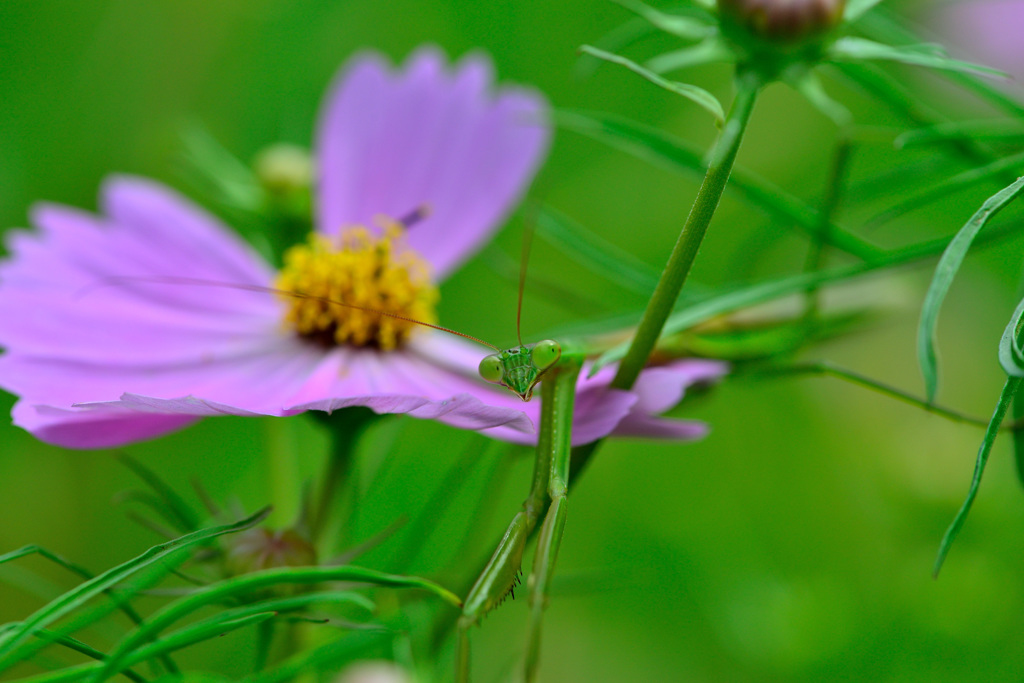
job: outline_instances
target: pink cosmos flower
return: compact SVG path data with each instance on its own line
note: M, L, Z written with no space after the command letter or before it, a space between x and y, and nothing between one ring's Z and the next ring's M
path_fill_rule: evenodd
M283 415L364 405L378 413L404 413L523 442L531 442L539 408L478 379L476 367L487 350L436 330L396 331L390 318L367 322L365 312L342 309L351 318L300 334L295 327L323 317L326 311L297 307L266 292L185 284L189 280L280 288L283 279L228 228L175 192L150 181L119 176L103 185L99 215L57 205L37 205L30 214L37 231L13 231L6 239L11 258L0 266L0 386L20 397L13 411L14 422L45 441L71 448L112 447L157 436L214 415ZM548 146L547 104L539 94L518 87L493 88L490 63L481 55L469 56L450 69L438 51L423 48L397 71L373 53L356 57L331 88L319 122L316 143L316 240L291 259L301 264L311 260L317 246L353 247L332 256L352 265L351 296L372 296L362 284L361 253L393 259L382 277L397 288L379 296L430 304L432 287L486 242L528 185ZM607 372L580 381L574 443L582 443L617 432L675 438L696 438L705 434L704 424L653 417L679 402L688 385L717 378L725 371L720 363L688 361L645 371L633 393L609 390ZM423 205L431 212L403 236L372 228L378 215L397 218ZM308 274L291 272L291 281L307 282ZM159 278L178 278L176 287Z

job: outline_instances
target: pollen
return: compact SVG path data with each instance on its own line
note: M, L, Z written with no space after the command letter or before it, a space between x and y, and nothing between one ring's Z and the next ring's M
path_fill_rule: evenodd
M436 323L435 309L438 299L438 289L431 283L429 264L405 244L403 225L384 218L377 220L383 229L379 236L360 226L345 229L339 236L330 237L320 234L311 234L307 242L292 247L284 254L284 264L275 282L281 298L288 306L284 319L285 326L304 338L328 346L343 345L391 350L401 347L418 330L424 328L416 322Z

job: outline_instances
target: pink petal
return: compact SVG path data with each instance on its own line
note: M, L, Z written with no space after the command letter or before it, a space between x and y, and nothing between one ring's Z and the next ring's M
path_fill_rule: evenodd
M351 224L372 225L376 214L399 219L422 205L430 206L430 216L415 225L409 235L409 244L430 262L440 278L476 251L490 237L525 190L548 148L547 102L534 91L504 87L491 94L491 65L484 55L471 55L461 60L453 74L446 69L446 59L435 49L425 48L412 55L401 72L391 72L378 55L365 54L353 59L331 89L321 116L316 146L318 169L318 229L331 233Z
M480 352L458 340L437 340L443 335L431 332L418 335L408 349L386 354L367 349L339 349L333 353L288 404L293 411L312 409L330 411L356 405L368 407L379 413L406 413L418 418L435 419L461 428L478 429L503 425L516 432L533 432L533 425L523 410L523 403L505 390L488 385L476 375L476 362L471 367L458 361L474 355L478 360ZM446 348L449 354L444 365L429 356L429 349L446 341L455 342Z
M707 384L721 379L728 371L729 364L719 361L700 359L678 360L668 365L648 368L641 373L633 389L639 397L634 413L660 414L676 406L683 400L686 388L695 384Z
M695 420L683 420L659 417L640 413L632 413L624 418L617 426L614 433L618 436L624 436L663 439L667 440L684 441L697 440L703 438L709 433L710 429L706 423Z
M161 277L189 277L225 283L266 285L272 273L244 243L217 222L171 191L147 181L120 178L106 185L103 202L111 216L99 217L64 207L42 205L32 212L40 232L16 232L7 237L11 257L0 266L0 319L18 322L0 326L0 342L8 349L0 359L0 386L22 397L14 414L19 423L45 439L71 446L122 443L176 429L195 419L172 415L166 419L142 414L143 408L121 397L128 392L168 401L194 395L252 412L280 414L282 397L297 390L305 376L317 367L324 353L286 336L280 328L280 304L267 294L152 280ZM97 425L97 436L89 436L90 425Z
M12 414L14 424L30 432L42 441L68 448L83 449L111 448L156 437L182 428L194 422L196 418L185 415L143 415L127 410L84 411L33 405L22 399L15 405Z

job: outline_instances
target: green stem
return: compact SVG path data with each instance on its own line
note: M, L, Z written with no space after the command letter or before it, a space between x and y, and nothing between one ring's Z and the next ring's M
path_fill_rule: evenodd
M611 384L613 388L627 390L631 388L645 365L673 308L692 266L707 229L714 215L729 177L761 84L759 77L749 72L739 77L737 94L728 117L712 153L706 174L688 217L626 355L622 361Z
M337 498L349 482L355 446L359 438L378 415L366 407L351 407L322 417L330 432L331 446L327 467L321 486L321 492L310 522L310 534L314 545L319 545L320 536L326 531L328 520Z
M805 272L819 271L823 263L824 245L830 242L832 227L832 220L839 203L851 153L851 139L846 133L837 145L831 165L825 193L819 212L815 234L812 239L805 264ZM819 310L818 288L816 287L806 292L807 302L806 319L809 323L817 317Z
M297 465L297 454L292 438L291 427L293 421L274 418L267 418L264 422L264 433L268 451L269 491L274 507L271 524L282 525L292 524L299 515L301 506L300 495L302 487Z
M952 421L982 427L989 427L989 421L975 417L929 402L910 393L874 380L864 375L834 365L825 361L820 362L804 363L752 371L753 376L792 375L808 375L831 376L864 387ZM1019 429L1019 425L1016 421L998 428L1011 431Z

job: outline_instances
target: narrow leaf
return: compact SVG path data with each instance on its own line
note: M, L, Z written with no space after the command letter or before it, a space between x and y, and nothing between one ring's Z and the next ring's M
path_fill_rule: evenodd
M317 567L291 567L270 569L230 578L205 587L166 606L152 615L148 621L120 641L111 652L105 667L92 679L97 683L112 675L127 661L129 654L143 643L155 639L160 632L174 622L198 609L241 595L250 595L255 591L283 584L311 584L329 581L348 581L395 588L409 588L426 590L455 606L462 607L460 598L438 584L418 577L394 575L354 566Z
M188 532L196 530L200 524L199 516L184 500L180 495L157 474L137 460L125 453L120 453L118 459L142 480L147 483L166 505L177 521L180 532Z
M714 116L718 124L723 123L725 117L724 110L721 104L711 93L697 86L668 80L625 57L604 51L588 45L584 45L580 49L585 53L603 60L623 66L653 83L672 92L690 100L703 108Z
M783 297L821 287L825 284L842 282L885 269L889 270L923 259L939 255L950 245L945 237L893 250L877 261L788 276L744 286L740 286L692 301L681 302L667 321L662 332L662 338L680 332L716 316ZM604 352L595 362L590 371L591 376L607 364L622 359L629 346L628 340ZM990 242L1005 238L1018 232L1015 225L1003 230L992 230L978 238L977 243ZM633 324L641 316L638 312L628 322L621 317L616 320L620 323Z
M946 122L902 133L895 139L894 144L898 149L918 145L941 143L966 140L996 140L1017 141L1024 137L1024 126L1021 121L1010 119L987 119L985 120Z
M94 578L94 574L80 566L68 561L56 554L40 546L30 545L0 556L0 564L33 554L37 554L61 566L80 577L88 581ZM109 588L103 591L111 600L114 607L121 610L135 625L143 623L143 619L133 606L127 602L125 595L114 596ZM172 661L168 659L163 662L168 671L177 671L176 667ZM0 641L2 641L2 636L6 631L0 632Z
M851 22L857 19L876 5L880 4L881 0L848 0L844 12L844 21Z
M939 261L924 301L917 336L918 358L924 378L928 402L934 401L937 390L938 376L935 337L938 314L945 297L967 253L979 232L986 223L1024 190L1024 177L989 198L962 228L950 242Z
M988 67L949 58L941 46L934 44L922 44L906 46L893 46L858 37L848 36L835 41L829 49L828 58L838 61L856 61L873 60L894 61L905 64L945 70L967 72L1009 78L1007 73Z
M1024 151L997 160L979 167L958 173L908 195L895 205L871 219L864 228L868 230L873 230L913 210L933 202L941 200L956 192L970 188L984 181L1003 176L1009 171L1014 177L1024 164Z
M1022 316L1024 316L1024 299L1018 305L1004 331L1000 341L998 354L999 362L1006 374L1012 377L1024 377L1024 352L1021 348L1018 341L1022 325Z
M791 84L812 106L841 129L850 125L853 120L853 116L847 108L828 95L816 73L812 71L807 71L798 78L793 80Z
M962 528L979 489L981 478L994 442L997 436L1004 417L1023 380L1017 377L1008 377L994 411L979 449L972 479L968 493L960 509L943 537L933 569L933 576L937 577L953 542Z
M194 532L169 542L152 547L140 556L107 571L69 591L33 613L16 628L0 635L0 670L13 663L11 655L15 648L29 638L37 631L66 615L119 582L144 569L169 558L173 553L224 534L236 532L252 527L266 517L270 510L266 508L252 516L234 524L215 527Z
M1014 428L1012 433L1014 448L1014 456L1018 480L1024 486L1024 429ZM1024 395L1019 393L1015 397L1012 406L1012 416L1014 426L1018 425L1024 417Z
M696 178L702 178L706 169L700 153L683 141L664 132L615 115L595 112L561 110L556 113L554 119L558 126L587 136L643 159ZM763 211L785 226L796 226L809 235L818 235L820 218L817 210L779 187L742 168L734 168L725 192L736 193L749 204ZM875 260L883 253L879 248L833 224L828 227L828 244L863 260Z
M553 243L571 258L599 274L631 290L648 296L657 284L661 273L631 254L612 245L555 209L544 206L538 216L538 228L542 236Z
M655 9L636 0L613 0L618 4L636 14L660 30L685 40L699 40L716 31L707 21L697 17L667 14Z
M704 64L731 61L735 58L731 48L716 36L705 39L696 45L665 53L651 59L644 65L652 71L659 74Z

